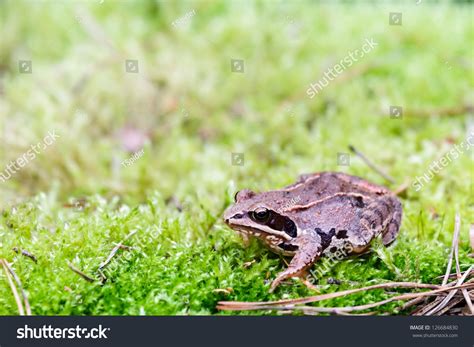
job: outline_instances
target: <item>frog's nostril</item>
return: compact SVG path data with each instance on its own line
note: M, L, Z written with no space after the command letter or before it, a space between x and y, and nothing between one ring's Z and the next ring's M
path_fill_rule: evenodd
M243 218L243 214L236 214L231 218L234 219L239 219Z

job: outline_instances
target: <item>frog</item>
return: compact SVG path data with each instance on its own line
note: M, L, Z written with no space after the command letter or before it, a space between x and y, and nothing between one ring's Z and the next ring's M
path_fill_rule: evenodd
M300 278L308 287L315 289L311 282L307 280L309 271L317 261L323 257L331 257L338 253L344 257L367 252L375 238L380 237L384 246L389 246L395 241L399 231L402 218L402 205L397 196L386 187L372 183L360 177L340 172L327 172L300 175L295 183L281 189L261 192L245 189L239 191L235 194L234 203L225 210L223 217L225 223L232 229L236 231L246 240L253 237L258 239L272 251L285 257L292 257L286 269L278 274L271 283L269 291L273 292L282 282L290 278Z

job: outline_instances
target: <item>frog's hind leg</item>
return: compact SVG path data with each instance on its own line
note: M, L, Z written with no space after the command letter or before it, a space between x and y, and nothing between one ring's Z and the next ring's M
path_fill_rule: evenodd
M388 246L393 243L397 236L398 235L402 217L402 208L401 204L397 198L393 198L392 202L394 207L394 211L392 217L387 226L382 232L382 241L385 246Z
M386 195L378 198L369 203L365 211L361 217L361 224L365 226L365 232L361 234L362 238L369 244L370 240L380 234L382 234L382 241L385 246L387 246L393 242L398 234L400 224L402 215L402 206L398 199L392 195Z
M306 234L302 235L298 245L298 250L285 271L281 272L273 281L271 285L270 292L273 292L276 287L285 279L293 277L300 277L305 285L310 287L310 283L306 279L307 270L313 265L316 260L320 258L322 251L321 241L320 236L315 232L309 230Z

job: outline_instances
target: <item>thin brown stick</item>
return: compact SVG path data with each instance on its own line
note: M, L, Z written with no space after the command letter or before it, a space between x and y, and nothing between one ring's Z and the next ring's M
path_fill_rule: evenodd
M457 213L455 217L455 234L456 232L458 234L458 238L455 250L455 251L456 273L458 278L462 277L461 274L459 262L459 238L461 221L459 213ZM468 307L471 312L471 315L474 315L474 307L468 293L466 289L462 289L462 293L466 301Z
M469 236L470 240L471 251L474 253L474 224L470 224Z
M7 260L1 259L0 258L0 262L1 262L10 286L17 305L19 313L20 316L24 316L25 314L24 308L19 295L16 287L12 279L12 277L6 265Z
M94 282L95 280L77 268L72 264L68 262L67 264L70 269L74 272L79 275L84 279L89 282Z
M388 174L384 171L378 167L362 153L357 150L354 146L350 145L349 146L349 150L351 151L358 156L372 169L380 175L386 180L393 184L396 183L395 179L393 178Z
M444 298L445 297L441 296L436 298L435 299L435 300L429 303L424 306L420 307L413 312L412 313L413 316L423 316L429 311L433 308L437 306Z
M443 308L437 312L436 312L435 316L440 316L444 314L455 306L460 303L465 299L461 296L461 297L454 298Z
M414 299L413 299L405 303L401 308L401 310L405 310L424 301L427 298L423 297L419 297Z
M24 302L24 304L26 315L30 316L32 315L30 306L26 293L23 288L21 281L10 265L5 259L3 263L6 267L10 273L19 289Z
M118 244L119 248L123 250L129 251L133 249L133 248L134 247L121 244Z
M448 279L457 279L457 273L451 273L450 275L449 273ZM446 276L445 275L442 275L435 277L435 279L442 279ZM471 272L468 277L474 276L474 272Z
M441 287L438 285L409 282L388 282L365 287L347 290L342 291L303 298L295 299L287 299L275 301L261 302L252 302L222 301L217 304L223 306L221 305L232 307L244 306L249 307L257 307L261 305L269 306L291 304L289 305L303 304L331 299L368 290L388 288L413 288L436 289Z
M426 306L418 307L414 312L410 313L414 316L424 316L427 312L431 311L434 307L438 306L444 299L447 295L440 295L434 300L428 304L424 305ZM458 280L456 280L447 284L447 286L452 286L456 284ZM468 280L470 281L466 281L466 283L474 283L473 279ZM472 271L465 277L468 278L472 273L473 275L474 271Z
M371 316L376 314L376 312L357 313L357 314L345 312L339 312L338 315L345 316Z
M111 261L117 252L121 247L120 246L137 232L139 230L134 230L131 232L121 241L114 247L105 261L100 264L98 270L101 272Z
M448 281L449 275L451 272L452 263L453 257L458 241L460 228L456 227L457 225L459 216L457 215L456 214L455 220L455 229L453 235L452 243L448 263L446 270L444 280L443 278L442 285L446 285L447 281Z
M24 256L30 258L33 262L37 263L37 259L35 255L31 253L26 250L22 250L21 253Z
M459 239L461 223L461 219L459 213L456 213L455 218L455 223L454 234L456 238L456 244L454 250L455 264L456 274L458 279L462 277L460 269L459 260Z
M422 316L424 315L442 302L446 295L447 294L443 293L441 295L437 297L431 302L423 306L419 307L412 312L411 315L418 316ZM446 286L454 286L457 282L457 280L456 280L447 284ZM473 283L473 280L468 280L470 281L466 281L466 283Z
M449 294L441 301L441 303L434 308L425 314L429 316L433 314L442 309L451 299L456 293L457 291L456 287L459 287L464 281L471 270L473 269L474 265L469 268L461 278L457 281L457 285L455 287L451 287L450 290L451 290ZM466 283L469 284L471 283Z
M405 116L417 118L415 117L424 118L438 116L440 117L445 116L451 117L454 116L459 116L473 111L473 106L467 104L458 106L450 107L426 109L406 109L404 114Z
M31 259L32 260L36 263L37 263L37 258L31 253L26 250L21 250L21 254L20 251L17 247L14 247L13 250L15 253L20 254Z
M223 310L297 310L305 312L318 312L339 314L342 312L348 312L365 310L383 305L395 301L406 300L416 298L422 296L431 296L436 294L454 289L469 288L474 288L474 283L467 283L454 287L441 288L430 291L418 293L407 293L402 295L396 296L380 301L373 303L358 306L340 307L322 307L304 306L291 304L281 305L265 305L253 307L245 307L239 306L235 307L218 305L217 308Z
M403 183L395 189L393 193L396 195L401 195L406 192L409 186L410 185L408 181L406 181Z
M461 226L461 219L459 213L456 213L455 218L455 226L454 228L452 245L447 268L443 281L443 284L447 283L450 273L452 264L453 254L454 254L456 274L458 280L457 284L461 284L466 278L469 274L472 267L465 272L464 277L461 273L459 262L459 238ZM444 307L448 305L449 302L458 291L454 290L447 295L440 303L426 313L426 315L431 315L436 313L440 311L445 312ZM471 314L474 314L474 308L471 300L468 294L467 290L463 289L462 293L471 312Z

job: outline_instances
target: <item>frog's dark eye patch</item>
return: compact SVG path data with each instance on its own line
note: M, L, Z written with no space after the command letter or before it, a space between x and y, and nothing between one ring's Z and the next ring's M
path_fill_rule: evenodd
M297 229L295 223L289 218L281 215L271 210L260 208L250 213L250 218L254 221L258 223L263 224L275 230L279 231L283 231L292 237L297 237Z
M285 225L283 230L290 236L292 237L296 237L297 235L297 229L295 224L292 220L287 217L283 217L285 218Z
M283 242L278 245L278 247L284 250L293 252L298 250L298 246L297 245L293 245L289 244Z

